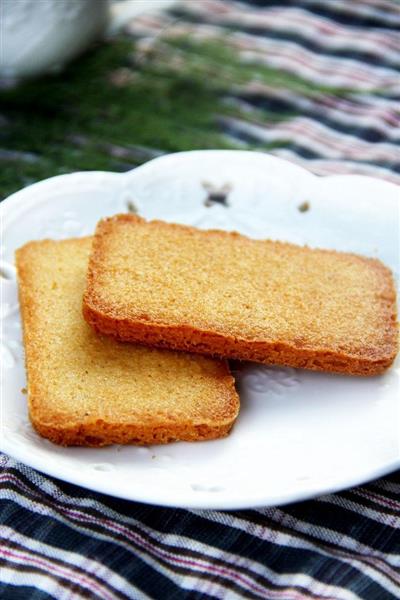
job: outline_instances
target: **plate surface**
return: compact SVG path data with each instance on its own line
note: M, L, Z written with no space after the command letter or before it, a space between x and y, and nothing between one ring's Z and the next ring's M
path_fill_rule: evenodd
M235 372L241 399L241 413L229 438L210 442L173 444L143 448L120 446L98 449L60 448L39 437L30 426L23 389L26 385L15 273L12 265L15 248L32 239L75 237L92 233L98 218L135 209L143 216L194 225L203 228L220 228L239 231L255 238L269 238L358 253L380 258L393 270L398 283L400 198L399 187L363 176L338 176L319 178L290 163L265 154L236 151L195 151L161 157L125 174L90 172L59 176L25 188L4 201L1 206L3 236L1 272L2 318L1 449L32 467L72 483L123 498L162 505L195 508L244 508L278 504L304 499L361 483L400 467L400 360L383 376L369 378L348 377L251 364L240 365Z

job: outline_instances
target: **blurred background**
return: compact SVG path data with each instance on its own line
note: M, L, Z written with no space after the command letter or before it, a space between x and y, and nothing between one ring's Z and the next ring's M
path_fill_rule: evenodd
M360 173L400 183L400 3L395 0L239 0L0 0L0 198L40 179L79 170L125 171L164 153L204 148L235 148L269 152L311 169L315 174Z

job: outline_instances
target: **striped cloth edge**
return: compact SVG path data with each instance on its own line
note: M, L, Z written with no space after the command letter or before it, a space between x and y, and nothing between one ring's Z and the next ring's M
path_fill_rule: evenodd
M233 512L186 510L146 506L101 495L44 476L3 455L1 459L0 506L2 544L0 548L0 591L15 599L15 589L20 588L24 598L34 597L34 590L60 598L172 598L177 597L282 598L286 599L315 598L352 600L356 598L397 598L400 591L400 561L399 544L400 512L400 474L393 475L365 486L290 506Z
M152 40L186 36L198 41L221 39L241 56L243 60L283 71L299 77L313 85L326 86L326 92L312 95L268 85L255 81L233 87L226 97L227 102L241 107L246 114L244 119L217 117L219 127L232 141L262 148L266 144L278 144L268 151L306 167L317 174L351 173L374 176L400 185L400 34L400 3L380 4L356 2L351 8L341 3L300 0L284 3L259 0L238 1L210 0L195 2L188 0L173 14L163 13L134 19L127 30L147 49ZM337 15L351 15L352 25L345 25ZM342 94L329 93L329 87L344 89ZM374 27L362 26L365 20L374 22ZM279 116L276 121L268 118L275 113ZM289 116L294 112L300 113L298 117Z

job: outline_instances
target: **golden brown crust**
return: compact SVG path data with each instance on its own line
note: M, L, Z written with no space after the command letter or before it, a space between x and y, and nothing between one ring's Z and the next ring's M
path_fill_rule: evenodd
M28 379L28 401L30 418L35 429L43 436L58 444L67 445L100 446L116 443L152 444L178 440L194 441L219 438L228 434L238 414L239 400L226 361L215 361L196 356L119 344L109 339L95 334L82 318L81 301L92 238L56 242L49 240L29 243L16 252L20 302L24 333Z
M64 446L71 446L100 447L112 444L156 445L180 441L204 441L222 438L228 435L233 426L233 421L225 425L182 423L172 427L167 425L151 425L147 427L124 424L110 424L103 422L98 422L91 424L84 424L77 426L66 427L44 424L38 419L33 418L32 423L38 433L42 436L57 444Z
M251 341L219 335L210 331L201 331L187 327L174 327L137 321L133 322L110 317L95 311L86 303L83 310L86 321L99 332L109 335L120 341L127 341L150 346L188 352L192 352L219 357L240 360L245 360L268 364L274 364L312 370L360 375L375 375L383 372L391 365L397 353L390 354L391 347L384 358L380 358L370 349L366 349L364 357L345 355L323 349L296 348L289 344Z
M381 373L392 364L398 349L398 328L396 320L396 297L391 272L378 260L347 253L324 250L313 250L279 242L253 241L237 233L214 230L203 232L191 227L157 221L148 222L135 215L118 215L98 223L89 264L87 284L83 305L84 318L97 330L121 340L159 347L237 359L357 375L375 375ZM242 315L242 323L226 325L227 317L221 304L213 315L212 308L205 317L188 313L187 305L182 304L186 311L182 319L162 304L165 286L175 286L167 276L159 283L160 276L154 268L154 281L140 279L136 273L141 269L126 257L123 266L141 286L142 296L131 285L129 298L111 297L110 290L117 277L108 262L118 243L118 236L125 235L124 246L130 241L135 244L133 232L144 231L141 243L145 244L154 233L160 242L168 235L181 242L183 256L195 237L197 245L208 250L204 240L218 237L218 243L234 256L238 248L250 265L255 252L266 261L272 256L274 287L282 286L273 298L294 308L286 318L293 321L288 328L282 318L285 314L278 305L269 307L271 319L279 324L258 331L257 324L246 328L247 313ZM160 306L156 311L146 307L154 282L159 284ZM313 322L313 311L318 309L328 317L324 320ZM295 260L305 272L292 274ZM290 285L299 286L299 294L290 296ZM183 290L176 285L177 303ZM160 272L162 265L156 256L154 263ZM180 258L174 255L170 263L176 265ZM251 305L251 297L247 295L250 310L259 308ZM218 291L223 296L223 285L220 281ZM167 246L167 261L173 251ZM209 293L204 285L198 293ZM257 299L258 305L264 301L260 293ZM146 277L153 277L152 271L146 271ZM285 288L285 277L292 283ZM314 301L319 293L320 306ZM213 256L211 252L206 257L211 262ZM213 323L208 322L210 315L215 318ZM283 268L275 266L279 261ZM307 302L313 307L307 310Z

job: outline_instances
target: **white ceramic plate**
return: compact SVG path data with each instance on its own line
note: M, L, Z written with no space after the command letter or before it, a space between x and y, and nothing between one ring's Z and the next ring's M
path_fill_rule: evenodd
M29 423L26 406L24 363L13 260L14 249L29 240L49 237L54 239L91 234L99 218L125 211L134 204L141 215L210 228L234 229L253 237L278 239L376 256L392 268L398 279L400 190L392 184L360 176L338 176L319 178L288 162L264 154L235 151L186 152L159 158L126 174L91 172L56 177L28 187L5 200L1 206L4 238L2 250L2 340L1 449L38 470L85 487L127 499L165 505L198 508L245 508L300 500L361 483L400 467L400 433L399 360L384 376L364 378L329 375L285 368L244 364L236 374L241 398L241 412L231 435L224 440L196 443L180 443L142 448L119 446L100 449L60 448L37 436ZM302 213L298 207L308 201L310 209ZM218 201L225 192L227 206Z

